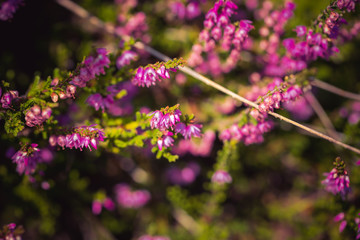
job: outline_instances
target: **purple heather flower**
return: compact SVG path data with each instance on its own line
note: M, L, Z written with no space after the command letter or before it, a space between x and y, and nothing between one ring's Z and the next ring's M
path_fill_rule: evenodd
M295 30L294 30L297 34L298 37L301 37L306 35L307 31L307 30L306 26L297 26Z
M232 181L232 178L230 174L226 171L222 170L217 170L213 175L211 179L212 182L220 184L229 183L233 182Z
M339 227L339 231L340 233L343 232L343 231L345 228L347 224L347 221L345 220L345 216L344 212L343 212L339 213L339 214L335 216L333 220L336 222L337 222L341 221Z
M105 108L103 99L101 95L102 94L97 93L95 94L93 94L88 97L86 101L90 106L94 107L97 112L100 108L101 108L104 113L104 108Z
M172 14L176 15L179 19L184 19L186 15L186 9L183 3L178 1L174 2L173 1L170 5L170 9L172 13Z
M7 20L11 19L18 8L23 2L23 0L6 0L8 1L4 1L1 5L0 12L0 20L6 21Z
M111 198L108 197L104 200L103 205L107 210L112 211L115 209L115 204Z
M140 190L132 191L128 185L124 184L119 184L115 186L115 191L117 203L121 206L125 208L139 208L145 205L150 199L150 193L146 190Z
M172 132L168 132L167 134L158 139L157 143L158 145L159 150L162 150L163 147L167 148L168 147L173 146L174 139L172 138L173 134Z
M337 168L333 168L329 173L324 173L324 176L326 176L326 179L321 182L325 186L325 190L335 195L339 193L342 198L344 199L351 189L350 186L350 181L346 170L343 170L343 172L338 172Z
M98 129L93 127L95 125L90 125L92 126L84 126L75 128L73 133L72 134L68 134L65 136L61 135L57 137L57 145L58 145L63 148L65 147L69 148L73 148L80 149L82 152L83 148L89 148L90 152L92 147L96 149L99 141L104 141L105 137L105 135L102 129ZM55 136L50 136L53 137Z
M94 200L92 204L92 210L93 214L98 215L101 213L102 209L102 203L100 201L96 200Z
M84 60L83 65L79 70L79 74L75 75L70 83L81 88L86 86L86 83L91 80L97 78L95 77L101 74L105 74L105 67L109 68L110 61L109 57L107 55L107 50L103 48L99 48L98 50L97 48L97 55L95 58L91 56L88 57Z
M175 132L177 133L181 133L184 137L186 139L191 139L191 137L200 137L201 135L201 131L202 125L196 124L192 124L184 125L186 124L179 122L181 123L176 124L175 128Z
M25 173L27 175L32 174L35 170L36 166L39 161L39 151L40 151L37 147L38 145L33 143L24 147L13 155L12 158L13 162L17 164L17 171L20 175L21 174Z
M150 123L152 129L153 128L157 128L160 130L165 130L170 128L172 129L175 124L180 121L180 119L181 111L177 109L175 111L164 114L161 111L157 110L149 114L153 116Z
M186 10L186 15L187 19L189 19L190 20L195 18L201 14L201 10L198 2L191 2L187 5Z
M126 51L124 51L121 56L117 58L116 63L117 68L119 69L126 65L128 65L132 62L131 61L136 59L137 55L135 52L128 50Z
M4 93L2 97L1 96L1 100L2 108L6 108L4 109L10 108L11 104L12 104L12 100L13 100L18 97L18 92L16 91L11 91Z
M168 71L164 65L163 65L157 70L156 71L157 73L160 77L169 79L170 77L169 71ZM176 70L172 69L170 70L174 71Z

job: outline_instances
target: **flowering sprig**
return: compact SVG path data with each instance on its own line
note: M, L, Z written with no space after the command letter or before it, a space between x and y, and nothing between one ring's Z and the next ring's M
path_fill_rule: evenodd
M333 163L335 167L328 173L324 173L324 176L326 176L326 179L321 182L325 186L325 190L335 195L340 194L340 195L344 200L351 189L350 186L350 182L349 178L348 173L345 169L345 163L338 157Z
M40 150L37 148L38 144L33 143L31 144L24 144L19 151L15 153L12 157L12 161L17 164L17 171L20 175L21 174L25 173L27 175L32 174L35 170L40 157L39 152Z
M68 134L64 135L54 135L50 136L49 141L50 146L59 146L63 148L68 148L72 149L73 148L83 150L83 148L89 148L90 152L92 147L97 150L98 143L106 138L103 129L100 129L93 127L97 125L93 124L95 125L77 127L71 130Z
M244 47L248 38L248 33L254 28L250 20L240 20L239 22L231 23L230 18L238 8L237 5L230 0L220 0L215 3L213 8L209 10L205 17L204 24L204 28L199 35L199 40L200 44L195 44L192 49L192 52L188 60L190 66L194 67L202 72L209 72L216 76L223 72L228 72L236 66L236 64L240 57L240 52ZM216 50L216 44L220 41L221 48L225 51L229 51L230 53L225 63L221 66L220 58ZM208 53L207 60L203 59L202 52Z
M136 74L135 75L132 79L132 83L135 85L143 87L149 87L156 84L156 81L161 81L161 79L169 79L170 77L169 70L175 72L176 72L176 69L180 66L184 66L185 62L182 58L178 59L174 58L176 59L170 60L168 62L162 63L158 62L154 64L150 64L145 67L140 67L136 70Z
M39 106L37 105L35 105L29 109L26 113L25 115L26 125L30 127L33 127L37 125L40 125L45 121L50 118L52 111L50 107L43 108L43 109Z

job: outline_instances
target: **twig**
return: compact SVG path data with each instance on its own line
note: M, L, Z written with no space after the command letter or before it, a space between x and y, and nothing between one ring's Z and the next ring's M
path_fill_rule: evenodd
M129 39L129 36L118 35L114 30L113 26L104 24L101 20L95 17L90 15L87 11L78 5L69 0L56 0L59 4L66 8L80 17L89 19L90 22L95 25L102 29L106 30L110 34L117 35L125 40ZM237 100L257 109L258 109L258 105L235 93L204 76L198 73L190 68L185 66L186 67L178 67L181 71L210 86L228 95ZM352 151L360 155L360 149L350 146L322 133L312 129L292 120L285 117L274 112L268 112L268 114L283 121L287 122L293 125L311 133L315 135ZM137 42L133 45L137 48L144 50L163 61L167 61L171 58L148 46L141 42Z
M306 100L311 106L319 118L325 128L325 131L332 137L336 139L340 139L340 138L335 129L332 123L327 114L324 110L321 105L313 94L309 91L305 93L304 96Z
M180 208L176 208L173 212L173 216L177 221L179 223L187 230L194 235L197 235L200 231L201 229L198 223L188 214L182 209Z
M343 97L351 99L356 101L360 101L360 94L357 94L350 92L344 90L317 79L313 79L315 80L310 81L310 84L314 86L330 92Z

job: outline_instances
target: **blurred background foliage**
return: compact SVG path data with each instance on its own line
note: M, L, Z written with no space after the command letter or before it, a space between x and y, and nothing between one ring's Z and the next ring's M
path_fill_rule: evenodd
M349 226L341 236L333 217L341 211L353 209L355 216L359 211L360 169L355 164L357 156L326 141L310 136L288 124L276 121L277 129L266 135L263 145L245 146L241 144L223 147L223 143L216 138L209 156L204 157L187 154L174 163L169 163L163 159L158 160L147 150L133 147L116 154L103 151L83 152L68 150L56 152L54 161L37 177L47 180L51 186L49 190L41 189L39 182L31 183L26 176L19 176L15 170L15 166L6 155L9 148L18 147L16 139L8 139L1 127L0 166L0 224L14 222L25 227L24 239L133 239L145 233L169 236L173 240L201 239L354 239L354 233ZM20 94L24 94L36 74L46 79L56 67L70 70L96 47L117 48L119 40L104 34L52 1L42 0L33 1L25 0L25 5L21 7L10 22L0 22L0 79L9 81L13 89L18 89ZM152 41L149 45L172 57L187 56L202 27L203 15L193 21L167 21L165 15L167 10L163 1L140 1L134 11L145 11ZM356 40L341 47L341 56L329 61L318 61L312 65L317 69L317 78L355 93L360 91L360 41ZM193 79L189 78L184 87L173 84L167 89L144 90L155 94L161 93L165 100L162 104L182 103L183 112L194 113L205 126L209 118L216 118L212 109L213 99L224 97ZM152 198L149 204L137 210L119 208L113 212L104 211L98 217L91 213L91 204L95 193L101 190L112 196L114 185L125 181L135 188L144 188L150 191ZM333 161L338 155L346 162L351 181L352 191L348 201L344 202L324 191L321 186L322 174L331 170ZM346 99L315 89L315 94L333 121L337 130L346 134L348 143L359 147L360 134L359 123L351 126L337 114L340 107L349 104ZM291 29L298 25L311 25L313 19L328 5L329 1L296 0L295 16L291 19L287 27L289 36L295 36ZM201 166L201 173L191 185L179 186L171 184L166 178L165 170L171 166L183 167L192 160ZM114 1L84 0L76 2L103 20L116 23L117 13ZM233 183L215 190L209 181L217 157L226 154ZM248 73L255 67L249 62L243 65L243 70L231 73L222 82L234 87L232 80L247 85ZM135 100L140 104L145 102L156 110L156 101L146 94ZM316 115L305 123L323 129ZM76 114L81 115L88 111L83 100ZM214 4L209 1L201 7L205 13ZM150 57L144 57L139 63L156 62ZM197 223L193 226L183 227L191 220ZM275 4L283 5L281 0L273 0ZM76 113L67 109L69 116ZM128 169L137 169L140 175Z

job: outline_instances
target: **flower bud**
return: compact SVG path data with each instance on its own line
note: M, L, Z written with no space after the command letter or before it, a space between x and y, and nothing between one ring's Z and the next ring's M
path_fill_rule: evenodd
M51 98L54 103L56 103L57 102L59 97L58 96L54 91L52 94L51 92Z

